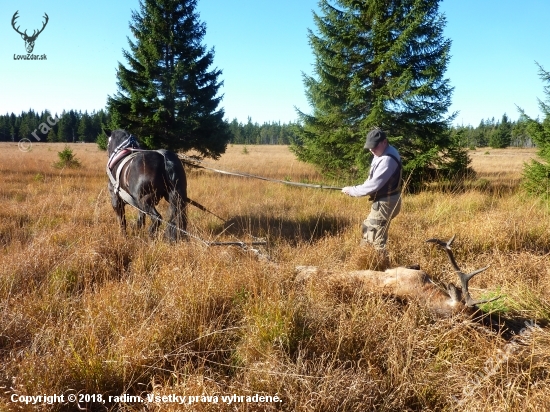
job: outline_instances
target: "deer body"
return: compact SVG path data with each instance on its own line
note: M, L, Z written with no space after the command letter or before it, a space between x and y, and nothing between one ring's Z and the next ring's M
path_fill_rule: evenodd
M338 283L357 282L365 289L371 291L407 299L416 299L425 303L429 310L440 316L449 316L459 313L472 314L477 311L476 305L494 300L499 298L482 301L474 301L470 296L468 289L468 282L473 276L488 268L481 269L466 275L458 268L450 247L454 237L446 243L436 239L431 239L426 242L434 243L446 251L455 270L461 280L462 288L458 288L452 284L447 285L446 290L434 283L425 271L401 267L393 268L385 271L361 270L342 272L323 270L313 266L296 266L297 275L295 279L298 282L305 282L313 280L325 280Z
M424 271L400 267L389 269L385 271L359 270L344 272L325 271L313 266L296 266L297 275L295 279L297 282L318 281L326 281L344 284L350 282L357 283L366 290L393 296L400 298L415 299L425 302L426 306L433 312L443 316L449 316L456 313L472 311L463 303L453 299L451 295L436 285Z

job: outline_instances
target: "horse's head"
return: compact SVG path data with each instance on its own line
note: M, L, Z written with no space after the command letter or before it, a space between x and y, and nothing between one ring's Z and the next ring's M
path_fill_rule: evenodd
M108 137L107 153L110 158L114 153L115 153L125 148L131 147L134 148L139 148L139 144L134 136L130 134L127 131L120 129L112 131L105 129L105 133Z

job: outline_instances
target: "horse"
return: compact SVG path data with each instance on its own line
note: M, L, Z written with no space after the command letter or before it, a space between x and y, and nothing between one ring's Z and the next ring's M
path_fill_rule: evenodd
M138 209L137 228L141 229L145 224L146 215L150 216L152 221L149 230L150 236L154 236L160 225L162 217L155 207L163 197L169 203L169 215L164 237L171 241L176 241L185 237L187 226L187 182L184 167L176 154L166 150L147 150L141 149L136 138L124 130L105 130L108 140L107 150L109 158L106 170L109 180L108 187L113 208L118 218L123 234L126 235L125 205L130 204Z

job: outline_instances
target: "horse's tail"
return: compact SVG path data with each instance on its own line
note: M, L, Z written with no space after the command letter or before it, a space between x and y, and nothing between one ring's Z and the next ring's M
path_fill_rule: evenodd
M170 206L169 215L169 224L167 228L167 236L171 239L178 239L183 237L186 233L188 220L187 219L187 187L186 174L183 165L178 157L175 153L164 150L158 150L163 155L164 159L168 192L168 202Z

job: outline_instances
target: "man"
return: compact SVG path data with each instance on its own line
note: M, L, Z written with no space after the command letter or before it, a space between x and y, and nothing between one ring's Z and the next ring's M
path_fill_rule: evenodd
M402 171L401 159L397 149L389 144L385 132L377 127L368 133L364 149L369 150L374 156L371 166L368 179L361 185L344 187L341 192L356 197L368 195L373 202L369 216L363 221L362 228L363 236L361 244L371 244L379 254L379 267L382 269L390 265L386 247L389 226L392 219L400 213L401 205Z

